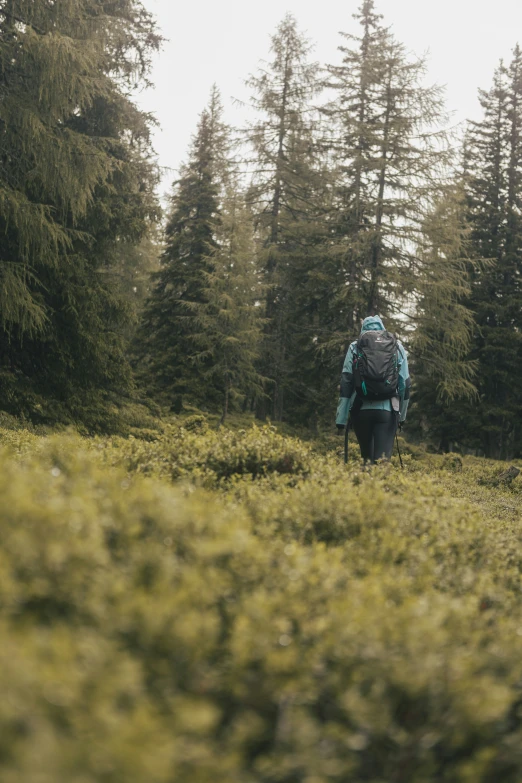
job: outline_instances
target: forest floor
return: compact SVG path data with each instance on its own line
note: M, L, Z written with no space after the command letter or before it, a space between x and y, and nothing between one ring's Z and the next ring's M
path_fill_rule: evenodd
M457 455L432 455L403 441L405 470L396 462L363 471L353 444L348 467L343 464L341 439L331 436L306 441L241 419L218 431L208 417L196 414L135 430L133 437L83 437L73 432L45 434L0 420L0 633L0 778L3 783L270 783L424 783L442 781L519 783L522 777L522 478L503 477L508 465Z

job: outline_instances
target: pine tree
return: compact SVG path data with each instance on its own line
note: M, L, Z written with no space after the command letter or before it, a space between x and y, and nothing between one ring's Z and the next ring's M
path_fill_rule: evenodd
M385 71L385 53L388 43L388 32L381 24L382 17L375 13L373 0L368 0L354 17L362 26L361 35L341 34L347 44L339 47L343 60L341 65L328 66L329 78L327 85L336 92L338 97L323 109L333 125L331 137L325 141L331 145L333 159L337 165L336 198L332 216L337 262L343 273L340 289L340 297L336 297L336 306L340 308L343 316L342 333L347 329L352 333L361 319L367 314L368 304L362 282L372 249L371 218L367 213L373 184L368 175L376 174L375 153L382 145L378 132L380 128L380 111L375 101L382 89L382 82Z
M474 315L467 305L471 291L471 271L480 267L470 258L470 229L466 222L465 199L462 186L456 185L448 188L425 222L423 242L418 251L420 256L422 273L418 283L418 302L415 315L416 328L413 346L418 362L426 362L425 374L433 388L438 401L449 402L459 398L475 398L476 388L473 382L476 372L476 363L468 359L475 327Z
M327 87L337 96L323 107L324 120L315 139L315 156L312 175L309 168L305 180L309 190L307 219L297 227L299 251L289 261L285 273L288 280L291 345L289 416L313 425L328 415L348 343L357 336L361 319L369 313L378 312L387 318L391 329L395 323L389 319L407 309L411 318L414 300L418 297L419 261L416 249L422 238L425 220L441 188L449 158L445 132L436 128L445 121L441 90L423 87L424 61L411 61L375 12L373 0L366 0L355 18L361 27L360 35L343 34L342 64L328 67ZM401 315L394 326L405 323Z
M476 254L491 262L474 276L471 304L476 313L478 328L472 355L479 363L479 378L480 406L476 409L475 432L481 432L482 447L487 456L507 458L522 451L522 434L520 424L522 409L521 385L522 335L522 292L521 287L522 225L522 53L517 45L509 68L501 64L495 74L491 91L479 93L485 117L480 122L471 124L468 141L471 161L468 187L469 215L472 226L472 237Z
M249 199L254 211L259 235L262 245L259 262L264 271L264 283L267 291L265 310L267 323L263 348L262 374L271 379L269 390L271 400L264 400L258 408L258 414L262 419L269 411L275 420L282 420L285 404L285 395L290 385L290 373L295 359L290 352L290 302L293 295L287 276L288 269L294 264L304 242L308 222L316 210L311 191L311 181L314 176L313 112L311 102L320 89L317 64L309 61L311 46L298 29L294 18L288 14L277 29L271 41L271 58L248 83L253 91L252 105L260 117L249 130L249 137L255 153L254 174Z
M339 325L339 312L332 307L332 298L343 281L335 255L331 251L332 241L328 217L331 213L330 173L318 150L314 147L313 169L308 158L303 173L302 187L308 201L307 211L297 217L288 228L280 250L284 253L284 266L281 273L281 280L285 290L286 369L284 380L285 402L285 419L314 429L331 415L330 408L338 381L338 365L340 356L329 348L331 336Z
M125 304L130 318L125 330L126 343L131 343L135 336L142 314L145 303L152 292L152 279L159 270L159 259L163 251L162 238L159 224L152 224L147 232L139 242L131 239L119 241L112 254L104 272L108 284L112 290L117 291L122 300Z
M470 421L465 409L471 409L478 401L477 380L478 363L470 357L473 338L476 332L474 314L469 307L472 274L480 268L477 260L471 257L470 227L466 219L466 200L462 182L448 187L425 222L422 241L418 249L419 261L415 314L415 328L411 341L413 375L415 379L415 395L409 424L420 425L423 434L448 446L452 442L464 442Z
M194 360L201 369L201 378L205 388L217 388L221 393L223 402L221 423L224 423L233 403L254 400L263 393L262 380L256 369L262 334L260 299L262 293L256 263L252 218L238 194L238 182L226 195L219 234L219 249L213 257L213 271L207 275L206 301L197 305L195 311L197 330L193 336L196 349Z
M214 258L218 249L217 234L221 224L220 193L223 187L226 131L221 120L221 109L217 92L213 90L209 107L202 112L187 164L182 168L180 180L176 183L165 239L165 248L160 261L161 268L156 276L154 288L145 308L136 351L140 357L139 374L146 379L154 390L179 408L184 396L193 403L207 400L214 390L205 389L201 383L202 368L195 365L194 358L196 349L193 337L197 330L196 317L197 306L207 303L208 276L214 273Z
M26 333L42 328L47 316L38 296L33 295L28 284L34 277L35 262L54 266L78 238L77 224L92 203L96 187L107 182L119 165L109 150L110 140L100 135L91 135L76 127L72 119L84 116L98 100L116 98L114 78L124 78L136 53L146 56L145 34L155 46L153 24L138 2L120 2L114 11L104 13L93 0L74 3L35 3L28 0L6 0L0 10L0 77L2 85L1 121L2 143L2 169L0 175L0 196L3 243L2 285L0 289L0 318L4 327L16 326ZM121 46L117 56L110 50L117 45Z
M409 58L405 49L382 24L381 17L375 13L374 0L364 0L356 19L361 27L360 35L342 34L346 42L340 49L343 56L342 64L329 67L329 86L337 95L325 109L332 125L331 147L338 171L334 219L339 263L344 269L344 281L334 300L335 306L343 309L345 329L352 330L363 316L378 313L388 318L396 315L407 298L415 289L416 247L422 234L422 227L431 203L437 198L449 159L446 134L443 128L446 118L441 88L424 86L426 61Z
M121 241L139 242L159 213L153 191L157 176L150 149L150 118L138 111L128 96L133 85L146 80L151 51L160 44L152 19L137 0L121 0L108 6L92 0L36 3L25 0L8 0L0 10L0 48L2 164L0 175L1 224L0 309L3 332L0 336L3 405L11 410L50 417L57 415L90 416L102 397L131 388L131 375L125 356L123 335L127 316L125 304L101 275Z

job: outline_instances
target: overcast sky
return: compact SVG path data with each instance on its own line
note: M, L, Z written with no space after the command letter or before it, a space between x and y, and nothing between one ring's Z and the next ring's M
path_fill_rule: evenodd
M206 104L212 84L216 82L222 93L228 122L240 123L240 113L232 100L249 98L243 80L256 69L259 60L268 57L270 36L287 11L294 14L301 28L315 44L314 58L323 63L339 63L339 33L357 29L352 15L360 5L360 0L269 0L257 3L246 0L144 0L145 5L155 14L166 41L160 55L156 58L152 78L155 88L139 95L139 105L155 114L161 126L155 135L155 146L161 165L170 169L165 175L163 190L168 187L186 154L199 114ZM501 58L508 60L516 43L522 43L522 2L518 0L377 0L377 8L400 41L416 54L429 53L429 81L446 86L447 102L456 122L480 116L476 90L489 87L494 69Z

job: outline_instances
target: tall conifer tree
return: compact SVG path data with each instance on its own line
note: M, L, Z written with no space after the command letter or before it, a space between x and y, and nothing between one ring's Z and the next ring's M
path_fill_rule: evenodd
M409 58L403 45L396 41L375 11L374 0L364 0L356 19L360 25L360 35L344 34L345 43L340 49L343 59L341 65L329 66L329 86L337 95L325 109L334 129L330 144L338 170L334 219L336 224L338 259L344 270L344 283L334 300L335 306L342 308L346 327L351 330L365 315L378 313L386 317L395 316L406 296L415 288L416 248L422 233L422 226L433 199L437 197L449 158L444 127L446 116L441 88L424 86L426 60Z
M125 305L101 274L121 240L138 242L159 213L153 191L157 176L150 152L150 119L136 109L129 97L132 86L146 79L151 51L160 43L151 18L138 0L120 0L109 5L90 0L73 2L37 3L27 0L7 0L0 9L0 44L2 165L0 175L1 224L0 315L3 331L0 340L3 406L33 415L47 406L47 417L61 409L81 418L97 397L130 388L130 374L124 353L123 334L126 318Z
M492 90L479 94L484 113L482 121L470 125L468 140L471 161L468 183L469 214L472 226L472 237L476 254L489 261L474 278L471 302L479 326L474 345L473 357L479 362L479 387L481 404L476 410L475 432L481 432L481 446L488 456L507 458L522 451L522 396L520 392L522 381L522 135L522 52L517 45L509 68L502 65L496 70Z
M155 390L180 409L184 395L189 402L208 400L214 389L204 389L201 380L202 369L194 361L196 350L194 335L198 330L196 319L198 307L207 303L208 276L215 272L214 258L218 248L217 236L221 225L221 195L226 172L222 166L226 156L226 132L221 117L222 111L217 91L213 90L209 107L203 111L191 149L188 163L183 167L172 198L172 206L166 230L165 245L152 293L145 307L138 343L139 372Z
M296 262L296 256L306 244L307 224L315 212L311 184L314 172L313 125L312 100L320 90L318 65L310 61L311 47L307 39L299 32L296 20L288 14L278 27L271 41L271 58L248 82L253 91L252 105L260 116L250 129L249 136L255 153L253 182L249 193L262 245L260 264L263 269L266 289L266 315L267 323L263 348L262 373L271 380L269 406L261 405L257 413L262 417L268 413L277 420L282 419L285 406L285 394L288 390L292 365L295 359L290 349L291 333L290 312L293 293L287 272Z
M469 305L472 275L481 267L473 257L469 225L466 219L466 200L462 182L447 188L424 223L422 242L418 248L419 261L415 313L415 328L411 342L412 354L411 364L415 381L415 394L410 419L426 435L446 448L452 443L460 441L470 425L469 413L478 402L477 380L478 362L469 358L476 329L474 314Z
M219 234L219 248L213 258L213 271L207 274L206 301L198 304L194 309L196 330L193 336L195 348L194 360L201 373L202 384L207 388L215 388L220 392L222 399L222 414L221 423L224 423L233 403L255 400L263 394L262 379L257 370L256 365L259 358L262 327L260 300L262 293L256 261L252 216L244 205L237 180L234 187L229 187L225 197Z

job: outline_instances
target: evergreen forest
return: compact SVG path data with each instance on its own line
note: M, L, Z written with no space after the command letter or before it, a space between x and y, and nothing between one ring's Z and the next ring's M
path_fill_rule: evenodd
M257 72L245 77L251 97L246 128L228 126L218 86L214 86L196 124L191 145L163 211L158 196L159 166L150 141L155 119L138 108L134 90L149 83L151 59L163 42L155 20L139 1L60 0L54 3L4 0L0 13L1 37L3 164L1 173L0 404L5 412L41 424L72 424L88 432L121 431L124 408L136 402L176 413L195 409L219 413L250 412L260 421L282 422L316 432L333 422L342 360L364 316L378 314L408 347L415 383L409 433L438 450L456 449L502 459L521 456L521 346L522 52L517 45L480 92L482 119L454 128L446 110L443 89L428 83L426 58L413 56L397 39L372 0L363 1L327 64L314 61L312 44L288 14L274 32Z
M478 117L457 125L448 110L444 88L430 81L428 56L413 53L396 35L384 1L359 0L340 6L338 45L322 63L297 18L283 10L254 71L242 75L249 97L241 124L233 123L209 62L208 99L193 120L193 135L166 198L160 194L166 171L153 146L157 118L141 108L139 94L151 87L158 53L170 46L149 0L0 0L0 783L521 783L522 771L522 50L516 42L480 89ZM391 459L365 466L352 434L344 447L335 426L344 358L367 316L379 316L406 348L413 386L407 419Z

